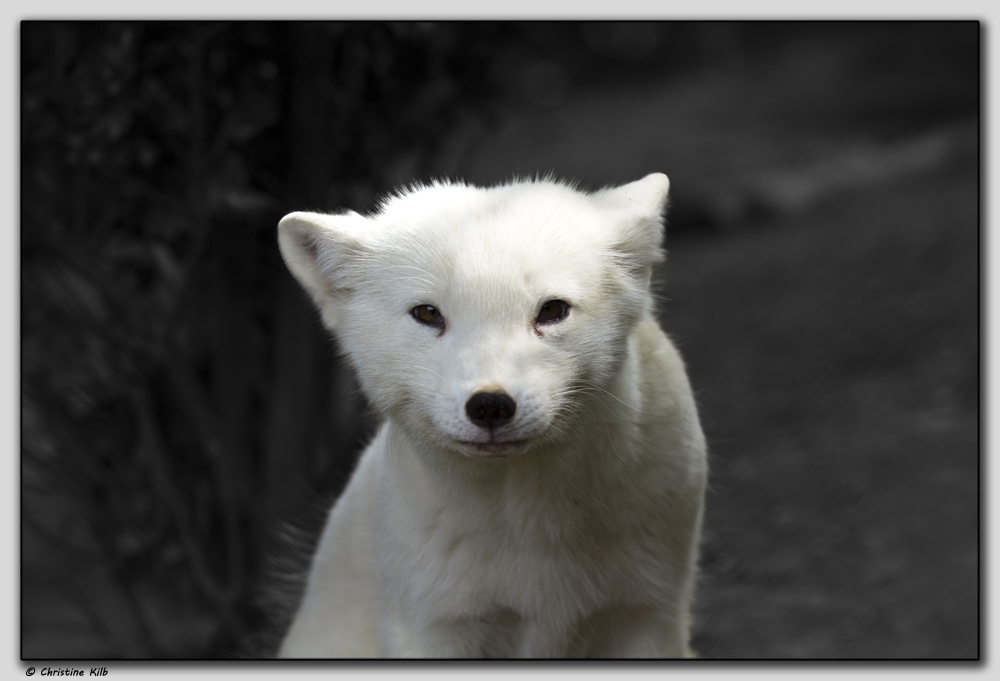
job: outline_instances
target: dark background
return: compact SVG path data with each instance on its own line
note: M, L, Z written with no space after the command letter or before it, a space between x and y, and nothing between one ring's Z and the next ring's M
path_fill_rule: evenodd
M656 275L662 323L686 355L710 445L712 472L693 645L706 658L976 658L979 654L979 186L980 26L977 22L309 23L21 23L21 646L27 658L226 657L268 654L275 643L311 539L375 422L305 297L283 266L275 243L275 223L289 210L369 209L378 195L401 183L446 175L484 184L550 170L594 188L664 171L672 178L667 264Z

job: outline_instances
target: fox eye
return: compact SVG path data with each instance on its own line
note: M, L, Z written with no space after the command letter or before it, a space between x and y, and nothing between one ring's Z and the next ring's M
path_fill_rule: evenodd
M438 309L430 305L418 305L411 310L411 314L415 320L423 324L431 326L443 326L445 321Z
M543 304L535 320L536 324L548 324L561 321L567 317L570 309L569 304L561 300L550 300Z

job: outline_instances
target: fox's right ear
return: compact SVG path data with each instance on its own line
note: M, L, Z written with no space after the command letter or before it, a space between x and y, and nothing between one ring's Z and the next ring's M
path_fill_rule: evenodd
M284 217L278 225L278 239L280 251L290 271L311 296L321 312L324 323L332 330L339 324L345 302L355 285L354 271L357 261L364 251L362 236L370 221L357 213L336 215L302 212L294 212Z

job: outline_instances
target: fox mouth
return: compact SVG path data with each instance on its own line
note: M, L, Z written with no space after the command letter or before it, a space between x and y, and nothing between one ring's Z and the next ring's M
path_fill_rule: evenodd
M463 453L472 452L472 456L491 457L505 457L512 452L525 444L527 440L512 440L508 441L475 442L465 441L456 441L457 444L461 446Z

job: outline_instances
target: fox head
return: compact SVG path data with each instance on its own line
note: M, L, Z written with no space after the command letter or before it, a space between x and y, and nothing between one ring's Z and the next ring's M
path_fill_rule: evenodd
M555 181L524 181L485 189L451 182L408 188L386 199L372 215L291 212L279 223L279 245L288 268L309 293L352 364L372 405L418 441L469 456L498 456L520 453L567 433L575 419L587 419L588 397L607 389L620 369L631 330L653 309L649 283L653 264L662 258L662 215L669 185L666 175L652 174L636 182L587 194Z

